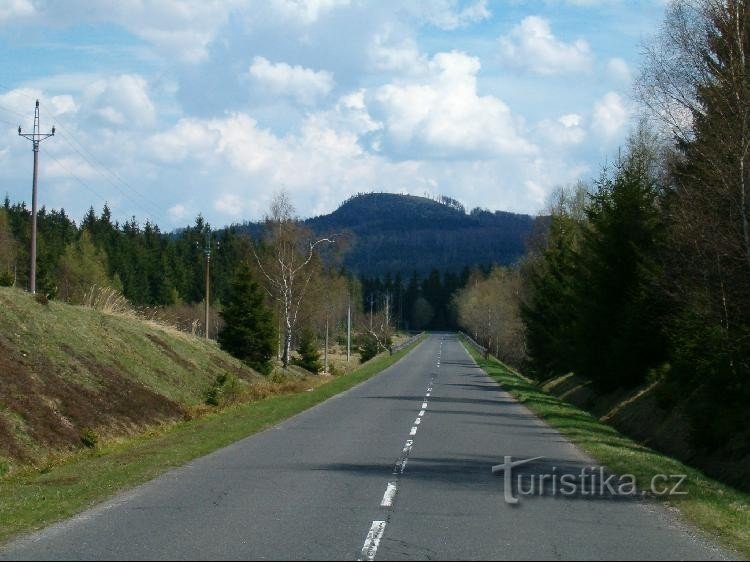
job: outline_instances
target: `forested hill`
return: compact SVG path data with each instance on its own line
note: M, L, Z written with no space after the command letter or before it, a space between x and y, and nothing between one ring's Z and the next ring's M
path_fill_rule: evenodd
M421 276L427 275L431 270L458 271L467 266L492 264L511 264L525 253L525 241L533 227L535 219L530 216L497 211L493 212L477 209L467 213L459 203L449 198L438 201L422 197L384 193L372 193L354 196L332 213L305 220L306 224L318 233L353 232L352 246L345 258L345 268L361 275L378 276L387 273L408 275L415 271ZM255 231L254 225L245 225L246 230Z

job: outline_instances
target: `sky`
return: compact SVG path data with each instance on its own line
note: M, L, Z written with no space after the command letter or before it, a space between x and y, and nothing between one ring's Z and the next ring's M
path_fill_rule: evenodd
M106 202L119 221L133 216L170 230L191 223L199 212L215 227L263 217L274 194L286 190L301 217L328 213L355 193L376 191L453 196L466 206L531 213L541 212L555 187L597 177L632 129L637 111L631 85L640 63L641 45L659 29L666 0L65 0L0 0L0 196L7 193L12 201L31 201L32 144L16 134L19 123L28 132L33 126L34 100L40 99L42 133L56 125L56 136L41 143L39 205L65 210L78 221L91 205L99 211Z

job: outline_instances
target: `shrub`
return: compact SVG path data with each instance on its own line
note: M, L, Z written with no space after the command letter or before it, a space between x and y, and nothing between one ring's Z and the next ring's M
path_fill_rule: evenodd
M82 443L86 448L93 449L97 447L99 439L98 435L93 429L89 428L84 428L81 432L80 439Z
M14 284L14 277L12 273L8 272L0 273L0 287L12 287Z
M370 334L366 334L361 338L358 349L361 360L363 363L371 359L377 355L380 350L376 338Z
M207 392L206 397L206 404L213 406L222 406L237 401L241 394L242 386L238 378L234 375L226 373L218 376Z
M320 361L320 353L315 343L315 338L311 331L305 329L302 333L298 350L301 358L292 360L294 364L317 375L323 369Z

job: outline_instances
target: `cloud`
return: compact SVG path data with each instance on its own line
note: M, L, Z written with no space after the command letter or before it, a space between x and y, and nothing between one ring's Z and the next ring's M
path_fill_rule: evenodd
M22 125L33 117L33 113L35 100L41 100L40 113L41 119L46 120L51 116L56 117L75 113L79 110L74 98L70 95L60 95L47 97L41 89L29 87L22 87L7 92L0 96L0 105L9 109L13 113L19 117L25 115L29 115L28 119L22 119Z
M166 211L171 220L174 222L181 220L187 216L187 210L184 204L175 204Z
M297 65L293 66L283 62L277 63L272 63L264 57L255 56L249 70L249 74L265 89L275 95L291 96L304 105L312 105L320 98L327 96L335 86L332 74L326 71L317 71Z
M629 66L626 61L618 57L610 59L607 64L607 69L610 75L617 81L623 84L630 84L632 80L632 75Z
M480 96L477 91L476 77L480 67L480 59L458 52L437 53L427 64L427 78L384 85L377 90L375 98L384 117L387 134L401 156L418 154L422 157L487 157L500 154L529 154L536 148L523 138L521 121L512 114L509 107L500 99L492 96Z
M492 15L487 5L487 0L475 0L462 7L457 0L420 0L410 5L418 17L424 22L444 30L452 30L488 19Z
M192 63L203 61L208 57L208 47L214 40L220 28L228 21L231 14L246 3L242 0L98 0L94 2L83 0L69 0L65 2L39 1L32 5L28 0L10 0L10 10L0 10L0 23L22 19L26 20L33 14L35 25L79 25L84 22L111 22L124 28L134 35L153 45L161 52L170 58Z
M420 52L414 37L404 37L396 38L394 30L389 27L375 35L369 49L369 57L375 68L379 71L413 75L421 73L428 67L428 59Z
M586 138L586 132L582 125L583 119L581 115L574 113L570 113L553 120L544 120L538 124L537 128L545 140L554 145L562 146L569 145L577 145L583 142Z
M272 5L275 11L281 15L302 24L309 25L315 23L326 13L340 7L350 5L350 0L272 0Z
M242 216L244 209L244 205L242 199L237 195L229 193L224 193L218 198L214 204L214 208L222 214L236 219Z
M0 24L7 20L18 18L24 18L35 14L35 10L33 5L30 0L0 0Z
M609 92L594 104L592 123L592 129L598 134L605 137L613 137L622 132L629 122L630 116L630 112L623 99L617 92Z
M152 127L156 121L156 109L150 97L146 80L141 75L127 74L117 76L103 77L95 80L86 87L83 93L84 102L85 106L96 114L107 124L120 127Z
M505 64L526 71L542 75L549 75L586 72L591 69L592 61L592 55L588 43L581 38L571 43L566 43L556 38L553 34L548 20L537 16L528 16L512 29L509 34L500 38L500 49L501 57Z

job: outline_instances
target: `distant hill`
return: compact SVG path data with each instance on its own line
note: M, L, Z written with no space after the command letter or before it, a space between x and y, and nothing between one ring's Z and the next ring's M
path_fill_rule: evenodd
M498 211L492 212L476 209L468 214L457 201L447 198L437 201L422 197L385 193L360 194L346 201L333 213L308 219L305 223L317 233L336 233L348 231L354 234L353 244L345 259L346 268L361 275L373 276L387 273L409 275L414 271L423 277L434 268L447 271L458 271L468 266L496 263L508 265L519 259L525 253L525 241L533 229L535 219L531 216ZM258 225L249 224L243 228L253 234L258 233Z

